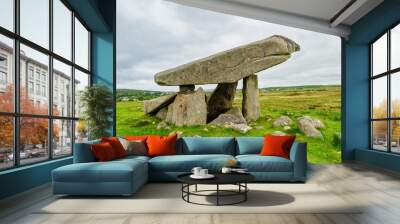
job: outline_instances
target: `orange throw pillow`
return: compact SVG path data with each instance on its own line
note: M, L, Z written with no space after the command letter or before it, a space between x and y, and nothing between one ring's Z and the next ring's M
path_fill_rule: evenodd
M126 155L126 151L121 143L117 137L103 137L101 140L101 142L109 142L112 147L114 151L117 158L125 157Z
M97 161L101 162L113 160L117 158L117 157L115 154L115 152L111 144L107 142L103 142L103 143L96 144L92 144L91 147L91 149Z
M296 136L284 136L266 135L264 138L264 144L262 149L260 155L265 156L279 156L288 159L290 158L290 150L292 145L295 140Z
M177 136L175 133L174 135L164 136L156 136L154 135L148 136L147 141L146 139L148 150L148 156L152 157L166 155L175 155L176 153L176 144Z

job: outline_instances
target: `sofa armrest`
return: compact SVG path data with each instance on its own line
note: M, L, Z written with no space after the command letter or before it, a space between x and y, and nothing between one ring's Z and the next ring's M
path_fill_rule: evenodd
M293 163L294 169L294 180L297 181L305 181L306 179L307 165L307 143L303 142L296 142L298 141L294 142L291 148L290 155L290 159Z
M96 160L91 150L91 146L92 144L96 144L100 142L99 140L95 140L95 141L84 142L80 143L76 143L74 144L73 163L80 163L95 162Z

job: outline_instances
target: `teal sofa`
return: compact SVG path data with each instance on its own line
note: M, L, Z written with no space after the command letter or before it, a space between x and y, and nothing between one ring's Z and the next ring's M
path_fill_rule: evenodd
M306 181L307 160L306 143L296 142L292 146L289 159L272 156L258 156L263 145L263 137L185 137L178 139L176 146L177 155L152 157L140 156L129 156L121 159L105 162L96 162L94 156L91 151L90 146L98 141L75 144L74 163L66 166L60 167L52 171L52 185L54 194L81 195L132 195L142 186L149 181L154 182L175 181L178 175L190 172L193 167L199 166L208 169L212 172L217 172L230 160L236 160L242 168L247 168L249 172L255 176L257 182L302 182Z

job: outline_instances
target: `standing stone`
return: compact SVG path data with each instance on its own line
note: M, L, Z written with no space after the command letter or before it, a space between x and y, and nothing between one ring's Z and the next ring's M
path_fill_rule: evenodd
M177 126L203 125L207 124L206 123L207 115L207 105L205 99L205 94L201 86L196 92L188 93L178 93L175 98L174 102L169 105L167 114L166 121Z
M208 109L207 117L207 121L211 121L218 117L221 114L226 112L232 108L237 86L237 82L233 83L222 83L218 84L216 88L210 97L207 103L207 111Z
M169 105L174 99L176 95L175 93L173 94L166 95L153 99L144 101L144 111L146 114L150 114L155 113L160 110L160 109Z
M260 109L259 94L258 83L258 79L257 75L251 75L243 79L243 92L242 107L242 111L243 115L247 121L253 121L257 120L260 116Z
M165 120L168 112L168 107L164 107L158 111L155 116L160 119L163 120Z

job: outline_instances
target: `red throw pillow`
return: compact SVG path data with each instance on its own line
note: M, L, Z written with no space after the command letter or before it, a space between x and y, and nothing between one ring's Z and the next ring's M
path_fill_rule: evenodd
M284 136L266 135L264 138L264 144L262 149L260 155L265 156L278 156L283 157L289 159L290 157L290 150L292 145L295 140L296 136Z
M146 139L148 150L148 156L152 157L166 155L175 155L176 153L176 144L177 136L175 133L174 135L164 136L156 136L154 135L148 136L147 141Z
M118 158L125 157L126 155L126 151L121 143L117 137L103 137L101 140L101 142L106 142L110 143L110 144L115 152L116 157Z
M116 159L117 157L115 154L115 152L111 144L107 142L102 142L104 143L94 144L91 145L91 149L97 161L103 162L104 161L108 161Z
M144 136L124 136L125 139L129 141L143 141L145 142L148 136L146 135L142 135Z

